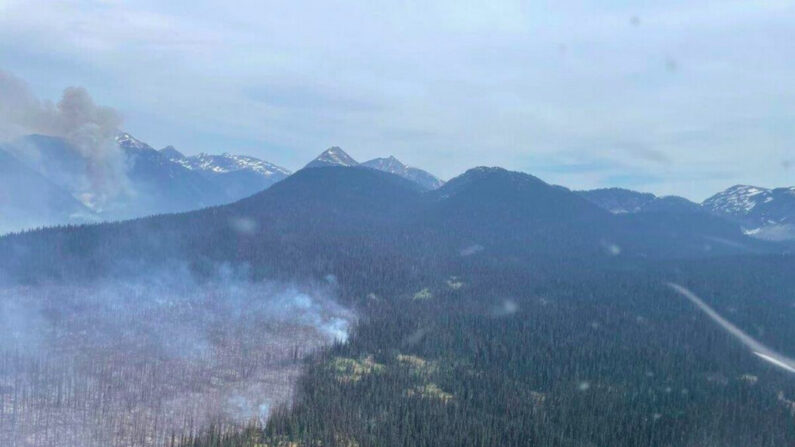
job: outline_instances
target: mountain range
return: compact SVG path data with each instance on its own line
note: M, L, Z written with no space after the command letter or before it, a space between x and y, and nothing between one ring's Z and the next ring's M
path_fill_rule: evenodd
M475 167L432 191L392 173L353 165L303 169L265 190L237 202L186 213L157 216L125 222L48 230L0 239L0 251L15 254L0 261L0 269L12 274L85 275L94 275L121 265L157 266L188 259L198 271L206 263L226 262L251 266L255 272L325 274L349 256L390 260L376 263L382 268L405 270L407 275L425 263L427 270L457 253L475 253L482 259L530 259L549 256L652 259L729 254L784 252L790 247L748 237L736 222L685 206L673 199L654 200L661 206L647 212L614 214L566 188L549 184L531 175L499 168ZM347 158L335 150L340 160ZM378 274L361 270L358 274Z
M700 204L677 196L658 197L649 193L643 193L620 188L609 188L584 191L577 191L581 196L604 209L616 214L639 214L663 211L683 213L701 213L721 217L738 224L747 235L762 239L778 241L795 239L795 187L787 187L771 189L745 185L736 185L710 197Z
M115 179L105 171L100 182L96 182L96 161L88 159L74 146L64 139L41 135L30 135L0 146L0 169L9 172L0 179L0 233L46 226L86 223L134 218L148 215L186 211L233 202L261 191L291 175L287 169L254 157L229 153L186 156L171 145L159 150L125 132L120 132L114 140L122 159ZM427 172L406 166L393 157L371 160L361 165L339 148L331 147L306 166L360 166L391 172L416 183L424 189L438 188L443 182ZM24 191L25 195L15 195L19 191Z
M159 150L160 154L175 163L191 171L197 172L217 187L226 198L225 201L231 201L242 198L267 188L290 175L291 171L265 161L249 156L225 153L218 155L202 153L191 156L185 156L171 146Z
M115 140L124 157L125 183L107 200L98 203L94 193L87 194L85 174L92 168L66 140L34 134L0 147L0 168L9 174L0 177L0 190L6 193L0 197L0 233L50 225L87 223L193 210L237 201L266 189L292 175L289 170L255 157L226 153L215 155L203 153L187 157L172 146L157 150L127 133L120 132ZM613 215L644 215L652 213L701 215L699 219L714 216L740 226L746 235L769 240L795 239L795 187L770 189L751 186L737 185L715 195L699 204L677 196L658 197L652 194L617 188L576 191L575 195ZM405 165L393 156L358 162L339 147L331 147L307 164L305 168L338 167L375 170L392 174L406 180L423 191L449 192L462 182L459 178L447 189L444 182L426 171ZM486 172L479 168L464 178L476 177ZM14 191L25 191L25 195L15 195ZM546 203L545 207L552 209L555 203ZM492 190L493 200L500 200Z
M110 178L105 171L102 177L97 175L96 162L86 157L74 146L64 139L41 135L30 135L0 146L0 168L9 173L0 177L0 190L5 193L0 201L0 233L53 225L76 224L132 218L155 214L186 211L235 201L264 189L289 175L288 170L252 157L231 154L184 156L171 146L157 151L149 145L127 133L120 132L114 141L118 149L109 153L119 155L117 178Z

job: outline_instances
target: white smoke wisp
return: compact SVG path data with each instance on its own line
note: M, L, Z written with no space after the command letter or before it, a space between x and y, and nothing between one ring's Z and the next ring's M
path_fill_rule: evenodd
M30 134L39 134L62 138L68 142L66 149L84 161L83 183L81 191L74 191L75 196L91 208L100 208L109 200L128 190L129 186L127 179L124 154L115 142L115 137L122 123L122 118L114 109L96 105L86 89L79 87L70 87L65 89L60 100L56 103L39 100L24 81L0 69L0 140L8 140ZM36 160L40 154L26 152L21 159ZM17 150L32 152L36 149L25 145Z
M673 283L667 283L670 287L695 305L714 321L731 335L738 339L741 343L750 349L755 355L771 364L795 374L795 360L789 358L774 351L751 337L730 322L724 318L691 291L683 286Z

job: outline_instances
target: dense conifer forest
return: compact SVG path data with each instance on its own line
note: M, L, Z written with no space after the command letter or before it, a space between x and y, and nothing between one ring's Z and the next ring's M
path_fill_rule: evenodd
M586 265L568 269L515 269L509 274L476 264L429 283L412 283L390 295L376 295L363 288L348 296L367 315L346 343L336 345L307 359L307 373L299 383L299 394L293 406L280 408L264 427L226 438L210 436L190 443L196 446L278 445L390 445L689 446L786 446L795 443L795 385L791 374L761 361L665 284L675 280L699 292L738 325L767 344L791 353L795 328L792 324L795 290L790 257L774 256L658 263L631 271L621 266Z

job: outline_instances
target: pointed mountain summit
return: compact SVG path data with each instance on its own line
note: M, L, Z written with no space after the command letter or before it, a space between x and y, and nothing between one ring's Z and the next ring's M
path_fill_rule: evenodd
M382 158L378 158L364 162L360 165L370 168L398 175L419 185L424 189L429 190L437 189L445 183L433 175L424 170L408 166L393 156Z
M305 166L305 168L327 167L332 166L350 167L359 165L360 164L340 148L336 146L333 146L323 152L316 158Z

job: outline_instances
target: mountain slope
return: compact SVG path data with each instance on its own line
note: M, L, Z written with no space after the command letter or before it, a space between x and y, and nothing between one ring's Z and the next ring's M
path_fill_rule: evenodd
M171 160L174 161L182 160L186 158L185 155L180 152L175 148L170 145L158 150L162 155Z
M8 150L31 171L72 198L60 195L62 203L81 202L78 214L91 214L95 219L106 220L123 219L155 214L186 211L235 201L260 191L287 176L289 172L272 164L250 157L225 154L220 156L203 155L187 158L171 146L160 152L128 133L120 132L116 138L120 157L118 177L112 183L103 178L95 179L91 161L81 155L79 151L64 139L41 135L31 135L15 141L8 146ZM38 210L39 218L22 219L22 214L13 214L22 220L14 228L26 228L21 222L28 222L32 225L68 223L76 221L64 217L78 212L64 214L56 203L51 203L52 213L46 213L42 205ZM42 220L44 213L51 217ZM7 212L8 222L12 214Z
M202 153L194 156L184 156L171 146L160 150L164 156L188 169L206 173L221 174L239 171L251 171L267 178L274 178L283 179L291 173L289 170L250 156L229 154L214 155Z
M0 239L0 252L14 255L0 259L0 271L4 270L12 277L82 277L108 274L132 265L139 269L187 263L195 270L201 271L203 265L218 263L246 264L256 272L268 271L311 272L323 275L350 256L365 258L388 258L408 269L413 263L403 260L407 244L396 241L400 236L396 228L422 199L418 186L399 177L369 169L328 167L302 170L262 192L235 203L181 214L156 216L119 223L110 223L65 230L51 229L32 235ZM59 262L52 262L45 253L51 253Z
M92 212L65 190L54 184L7 152L0 146L0 234L8 232L59 224L72 224L90 222L96 219Z
M603 219L610 214L565 188L548 184L532 175L493 167L477 167L469 170L465 173L449 181L443 186L430 194L447 208L456 207L461 210L478 208L479 217L490 219L498 216L487 216L481 213L487 208L502 213L509 213L535 221L555 221L561 219Z
M462 246L469 244L487 249L491 243L500 251L514 255L538 254L579 257L601 254L646 258L699 256L777 250L743 235L738 225L719 217L712 216L685 199L674 197L657 198L647 203L636 213L612 214L565 188L548 184L533 176L497 168L476 168L448 182L441 188L429 194L439 200L431 212L437 220L436 227L457 236Z
M772 200L772 194L769 189L746 185L735 185L706 199L703 204L707 209L714 213L739 218L749 216L758 205Z
M440 240L454 240L457 245L453 250L464 250L471 246L481 247L491 254L519 255L563 253L578 256L590 255L601 251L600 241L610 226L612 215L565 188L548 184L533 176L500 168L479 167L470 170L446 183L440 188L427 194L433 199L424 216L430 227L439 232L433 239Z
M167 268L169 263L187 263L199 273L217 264L245 265L255 275L297 274L324 275L342 270L353 276L384 275L393 278L412 276L459 258L466 252L484 252L476 257L499 263L542 258L560 259L608 258L620 254L622 258L656 259L782 250L744 236L737 225L706 213L655 212L613 215L563 187L550 185L533 176L497 168L474 168L434 191L422 192L419 186L394 174L356 167L327 167L302 170L268 189L236 203L180 214L159 216L127 222L70 229L54 229L0 240L0 262L0 268L10 274L37 277L103 275L120 268ZM355 260L368 267L351 271L344 267Z
M673 213L682 213L686 214L693 213L697 214L707 212L698 204L690 201L682 197L676 196L664 196L662 197L657 197L641 206L638 212L643 213L658 213L662 212Z
M584 191L576 191L579 195L602 208L607 210L614 214L628 214L648 212L657 213L661 212L694 213L702 212L701 206L680 196L668 196L658 197L650 193L643 193L621 188L604 188Z
M122 133L117 138L117 142L126 155L128 167L127 174L132 184L133 194L121 199L108 214L114 216L133 217L150 214L185 211L228 202L226 195L214 184L201 175L173 162L151 147L128 134Z
M72 194L72 196L79 200L83 194L89 191L91 185L89 165L85 158L81 156L79 151L65 140L61 138L33 134L17 139L7 144L7 150L31 169L38 173L52 183Z
M605 188L585 191L577 191L578 194L593 203L615 214L631 213L640 212L644 205L655 200L656 196L650 193L643 193L621 188Z
M364 162L360 165L370 168L379 170L401 176L420 185L423 189L430 190L436 189L442 186L444 182L426 171L420 169L407 166L393 156L383 158L378 158Z

